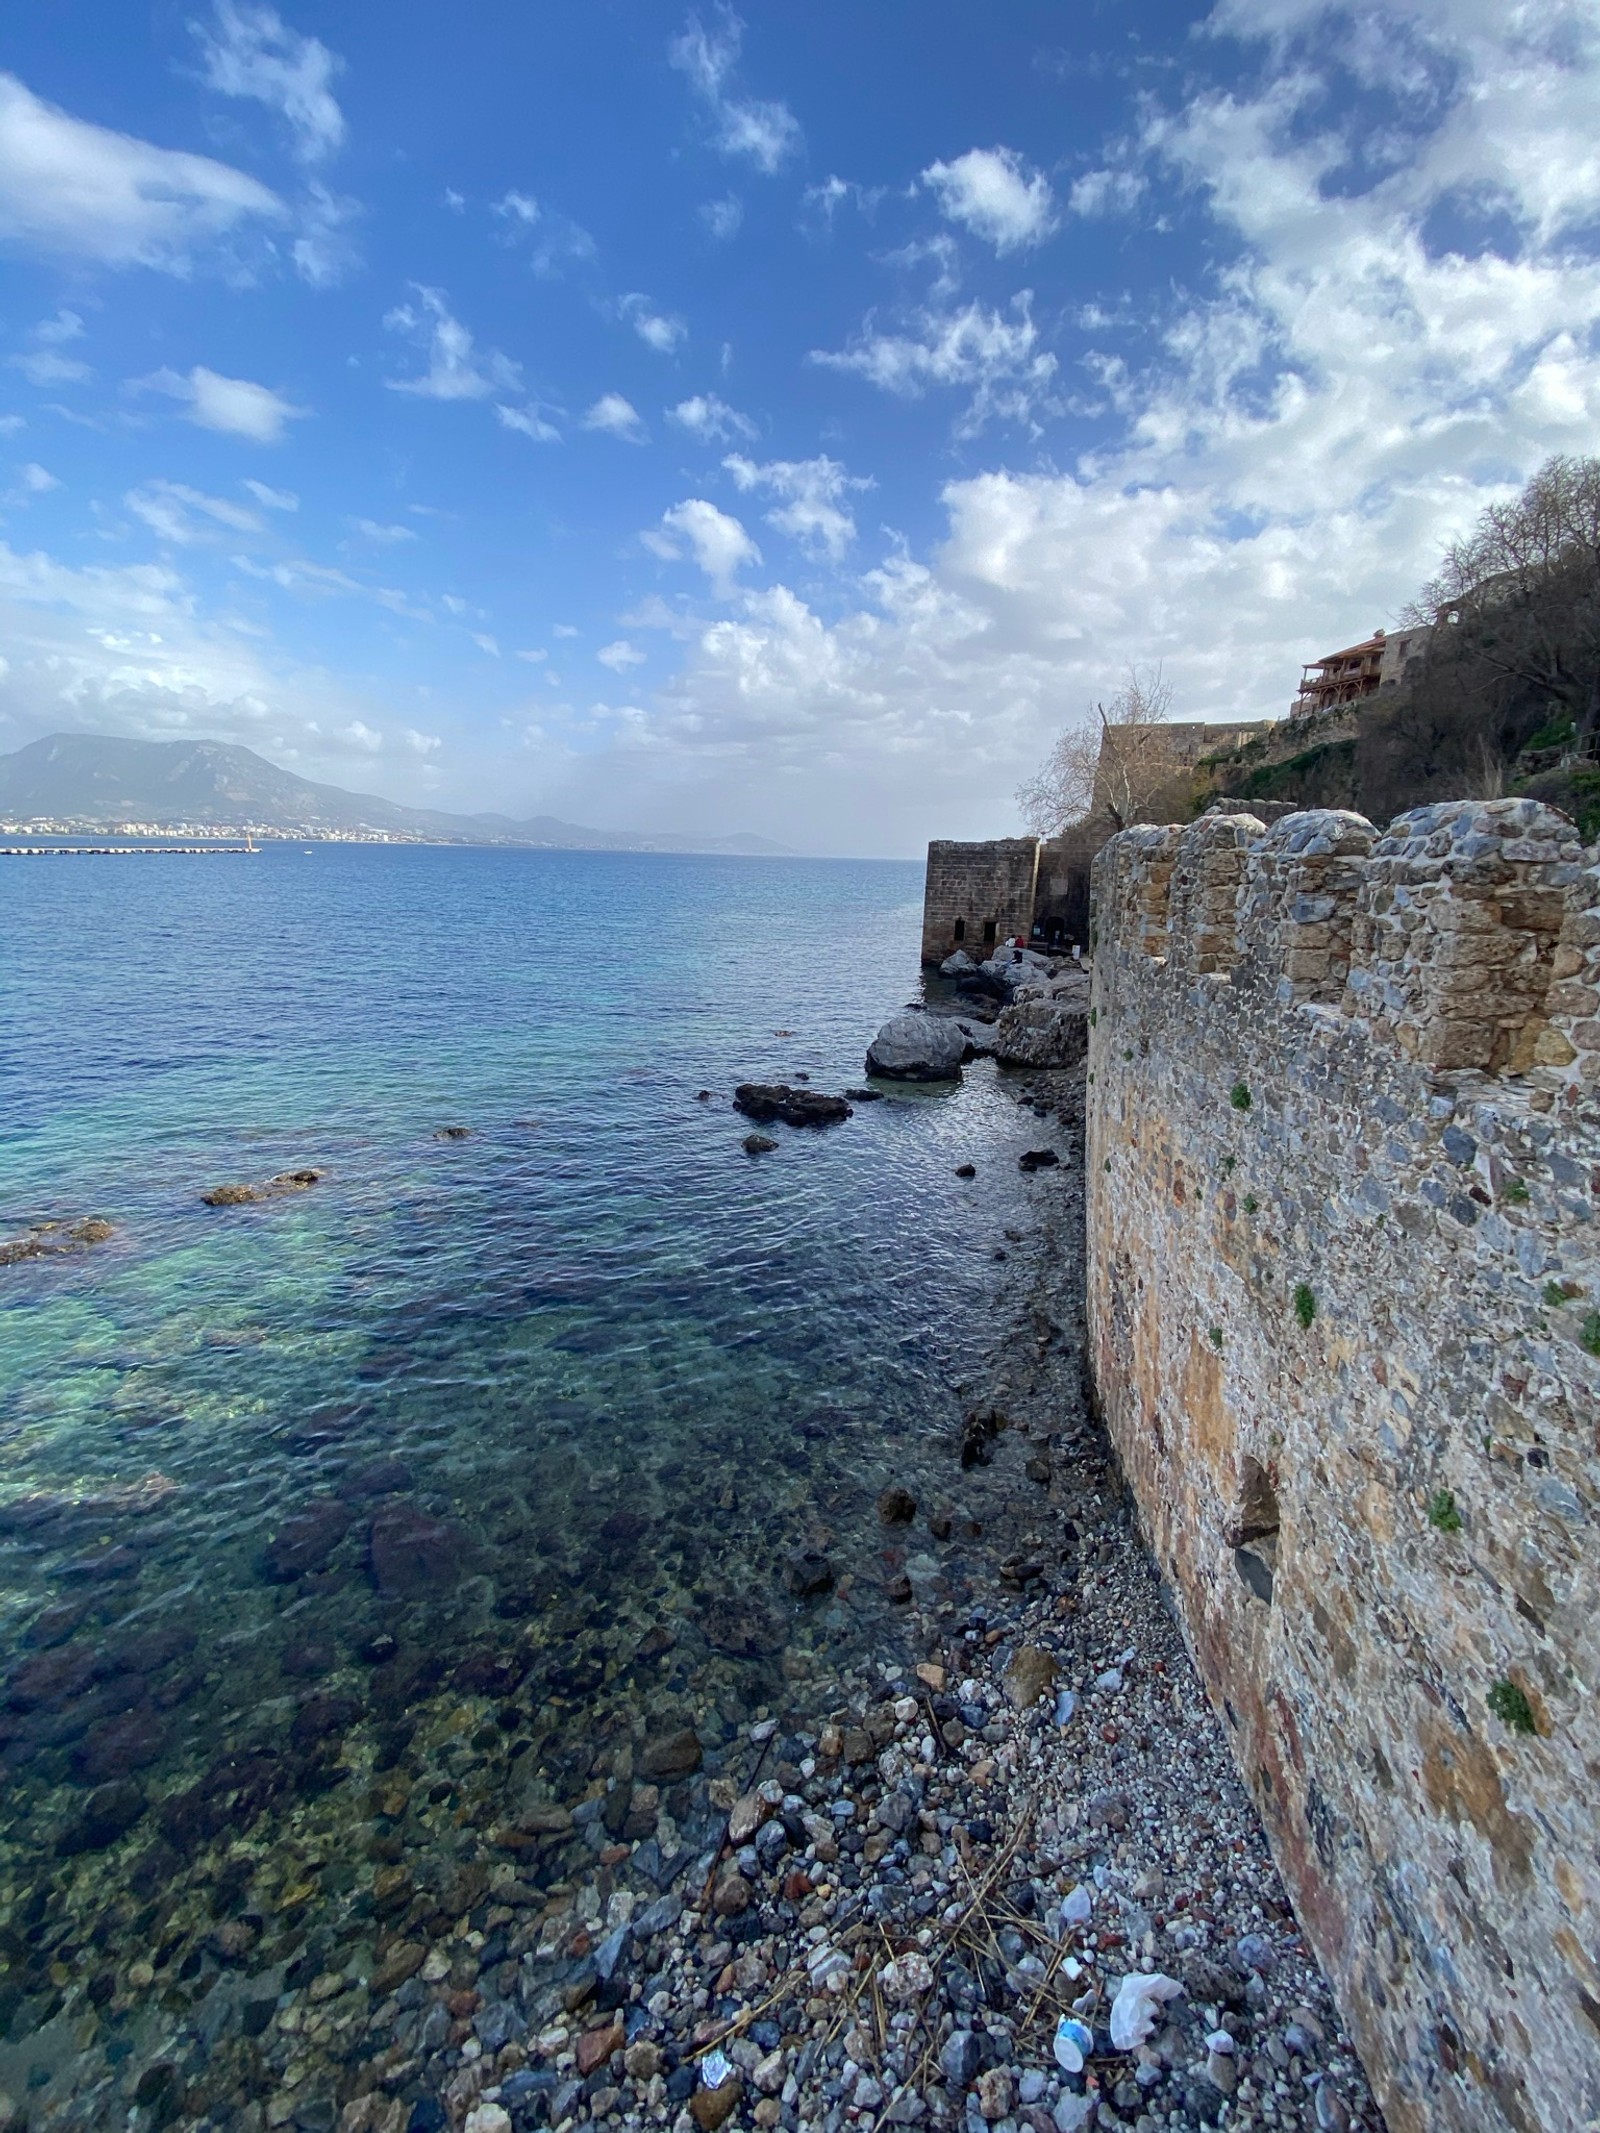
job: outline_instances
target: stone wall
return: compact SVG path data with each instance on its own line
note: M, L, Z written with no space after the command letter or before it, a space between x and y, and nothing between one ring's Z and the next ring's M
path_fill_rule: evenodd
M1382 833L1351 813L1297 813L1267 829L1247 815L1123 833L1097 858L1088 1140L1091 1357L1107 1421L1201 1670L1395 2133L1571 2133L1600 2123L1600 1728L1594 1702L1600 1675L1600 1237L1600 869L1565 818L1526 800L1419 809Z
M1109 836L1108 824L1090 815L1058 835L1040 843L1032 932L1042 943L1052 947L1076 944L1088 946L1090 873L1094 856Z
M921 958L926 963L942 962L959 946L981 961L999 941L1030 933L1040 844L1035 837L980 842L934 841L928 846Z

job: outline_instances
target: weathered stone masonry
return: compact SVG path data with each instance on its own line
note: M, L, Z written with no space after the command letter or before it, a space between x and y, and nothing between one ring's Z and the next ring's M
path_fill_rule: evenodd
M1564 818L1523 800L1421 809L1380 833L1349 813L1298 813L1267 829L1248 815L1122 833L1096 860L1089 1151L1090 1341L1106 1418L1199 1664L1395 2133L1431 2128L1566 2133L1600 2123L1600 1601L1595 1522L1600 1475L1600 869Z
M1038 839L1028 837L976 843L941 840L929 844L926 875L921 960L938 963L961 947L980 962L998 942L1020 935L1026 937L1032 924L1039 849Z

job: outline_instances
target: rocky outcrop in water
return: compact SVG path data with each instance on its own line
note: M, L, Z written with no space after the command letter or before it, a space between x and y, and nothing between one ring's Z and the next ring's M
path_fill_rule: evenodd
M73 1255L107 1240L114 1234L113 1225L101 1218L87 1218L69 1226L54 1220L35 1223L21 1236L0 1241L0 1267L45 1258Z
M319 1181L324 1174L320 1169L302 1168L278 1174L260 1183L228 1183L210 1189L200 1195L203 1204L218 1208L259 1203L306 1190Z
M851 1106L844 1098L784 1084L772 1085L745 1083L736 1088L733 1100L734 1108L760 1125L781 1122L794 1127L821 1127L846 1120L853 1115Z
M969 1051L970 1041L966 1032L952 1020L912 1009L892 1017L880 1029L866 1053L865 1068L868 1075L910 1081L931 1082L959 1080L961 1066Z

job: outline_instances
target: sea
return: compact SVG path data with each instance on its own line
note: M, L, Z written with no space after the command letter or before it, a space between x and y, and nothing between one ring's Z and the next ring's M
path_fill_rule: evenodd
M285 1962L374 1931L366 1842L386 1786L418 1784L480 1831L510 1796L581 1802L628 1744L692 1727L706 1757L769 1714L797 1721L826 1709L842 1673L910 1664L905 1571L928 1572L928 1531L885 1526L878 1498L896 1485L928 1508L954 1489L954 1442L1014 1303L1028 1186L1015 1161L1040 1130L991 1065L942 1090L887 1086L827 1130L765 1129L778 1146L752 1157L732 1092L745 1079L861 1087L865 1046L886 1015L919 998L920 867L914 864L277 842L252 855L0 859L0 1239L41 1245L0 1269L0 2084L32 2081L64 2123L113 2123L82 2098L113 2069L131 1959L180 2007L217 1969L208 1933L238 1913ZM986 1574L976 1520L939 1553L940 1591L958 1607Z

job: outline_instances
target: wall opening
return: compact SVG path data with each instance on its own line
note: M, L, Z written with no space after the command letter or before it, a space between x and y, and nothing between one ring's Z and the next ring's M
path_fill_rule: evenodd
M983 944L987 947L991 947L995 944L997 932L997 921L993 919L984 921Z
M964 942L966 930L966 922L964 918L959 917L954 920L953 931L953 940L958 945Z
M1278 1554L1280 1514L1276 1490L1271 1476L1259 1462L1247 1455L1242 1459L1239 1491L1226 1538L1233 1551L1236 1571L1253 1598L1271 1606Z

